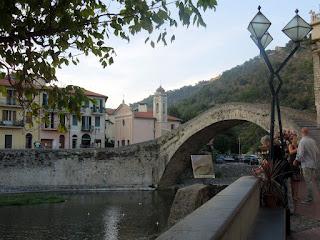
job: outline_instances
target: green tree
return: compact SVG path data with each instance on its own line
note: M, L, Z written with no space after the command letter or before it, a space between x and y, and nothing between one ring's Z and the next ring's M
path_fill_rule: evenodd
M206 26L201 14L207 10L215 9L217 0L183 0L179 1L155 0L150 1L140 0L116 0L110 1L92 0L8 0L0 2L0 70L5 71L12 86L16 89L20 104L25 104L34 109L39 108L32 101L34 94L41 89L45 87L52 99L50 108L66 108L71 111L78 111L82 101L86 100L79 87L69 86L63 91L56 86L56 69L71 64L79 63L78 55L91 53L100 59L101 66L105 67L113 63L115 50L108 42L111 37L128 40L134 35L142 31L146 33L146 44L148 41L153 48L156 43L161 42L166 45L168 40L174 41L175 35L168 36L167 29L171 27L176 27L179 22L186 27L192 24L199 26ZM64 96L59 101L55 101L57 96ZM46 88L49 83L52 87Z

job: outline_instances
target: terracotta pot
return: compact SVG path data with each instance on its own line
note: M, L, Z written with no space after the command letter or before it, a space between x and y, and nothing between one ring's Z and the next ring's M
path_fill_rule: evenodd
M272 208L277 208L278 206L279 199L273 194L266 194L265 193L264 198L265 207Z

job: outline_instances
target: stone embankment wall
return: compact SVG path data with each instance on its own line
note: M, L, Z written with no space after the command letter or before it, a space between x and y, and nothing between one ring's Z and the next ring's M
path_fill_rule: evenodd
M189 214L202 205L227 186L197 184L188 186L178 189L173 202L168 220L168 226L170 227Z
M159 147L154 141L142 144L129 146L117 149L90 149L58 150L0 150L0 192L11 191L36 190L55 190L79 188L147 188L155 184L155 179L156 169L155 164L158 157Z

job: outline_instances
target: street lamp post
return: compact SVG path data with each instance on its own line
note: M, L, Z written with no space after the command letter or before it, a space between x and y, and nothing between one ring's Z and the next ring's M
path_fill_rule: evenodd
M251 34L251 37L260 50L260 53L264 60L270 72L269 82L268 82L272 97L271 103L270 126L270 138L271 142L269 158L270 162L274 160L274 147L273 149L274 141L275 119L275 110L278 117L278 123L280 136L280 140L282 148L282 160L284 157L284 150L285 144L283 136L280 104L279 93L281 89L283 82L280 73L281 71L295 53L299 49L301 41L309 34L312 28L307 22L300 17L296 9L296 14L292 20L284 27L282 31L293 41L295 46L287 57L280 65L277 69L274 68L265 50L267 46L271 43L273 39L268 30L271 26L271 22L261 13L261 6L258 7L258 12L249 24L248 29ZM275 79L279 80L276 84Z

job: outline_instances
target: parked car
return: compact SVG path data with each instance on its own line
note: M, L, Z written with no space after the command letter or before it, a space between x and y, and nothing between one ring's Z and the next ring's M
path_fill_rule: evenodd
M236 160L231 156L225 156L224 159L225 162L233 162Z
M244 157L244 163L246 163L250 165L257 165L259 164L259 160L257 156L255 155L248 155Z
M220 164L225 163L224 158L222 155L217 155L216 160L215 158L215 163Z

